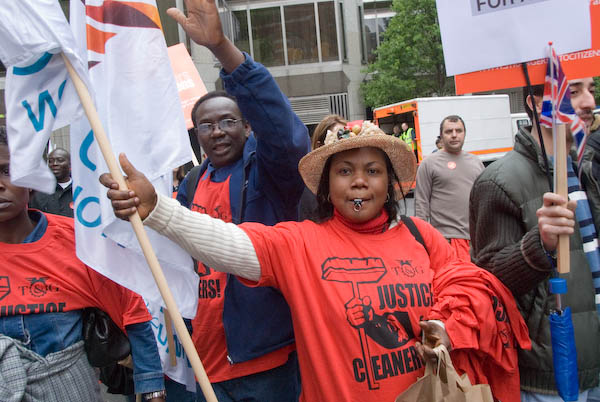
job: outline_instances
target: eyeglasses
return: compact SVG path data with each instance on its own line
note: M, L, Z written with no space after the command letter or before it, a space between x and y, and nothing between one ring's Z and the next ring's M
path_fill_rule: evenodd
M226 131L235 128L238 123L242 121L242 119L233 119L228 118L220 120L216 123L201 123L196 127L197 133L203 135L212 133L216 126L218 126L220 130Z

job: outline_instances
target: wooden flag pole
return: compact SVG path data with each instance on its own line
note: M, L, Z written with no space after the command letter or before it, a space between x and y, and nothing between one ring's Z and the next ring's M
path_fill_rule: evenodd
M136 211L129 219L162 297L174 323L175 328L202 390L207 402L218 402L215 394L180 313L170 290L163 272L158 261L138 213ZM96 139L112 176L119 185L119 189L123 191L128 189L103 127L88 90L65 54L61 53L69 74L73 82Z
M556 137L554 161L555 187L555 192L568 200L567 167L566 125L562 124L556 124ZM560 274L569 273L570 271L570 266L569 235L560 235L559 238L557 250L557 269Z

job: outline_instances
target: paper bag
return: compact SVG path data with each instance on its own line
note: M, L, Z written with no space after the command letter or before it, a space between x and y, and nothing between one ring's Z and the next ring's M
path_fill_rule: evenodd
M434 373L434 364L429 362L426 364L425 375L396 398L395 402L494 402L491 390L488 384L471 385L468 375L458 376L453 366L449 353L444 345L439 345L433 349L438 357L437 373Z

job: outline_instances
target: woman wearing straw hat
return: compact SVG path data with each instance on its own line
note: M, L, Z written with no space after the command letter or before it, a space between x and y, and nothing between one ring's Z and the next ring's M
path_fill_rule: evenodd
M431 348L418 343L422 330L430 343L441 342L450 349L452 345L442 322L428 321L434 302L433 288L436 274L454 263L456 256L445 239L427 223L414 219L422 243L418 242L407 225L396 218L396 183L406 190L414 180L416 165L414 155L408 147L369 122L364 122L360 130L328 133L324 145L308 154L300 161L299 170L308 188L318 196L320 222L286 222L270 227L255 223L231 224L186 209L167 197L157 196L151 184L121 154L121 164L128 177L131 191L121 191L108 174L101 177L118 217L125 219L137 209L145 224L177 242L195 258L215 269L235 274L248 286L273 286L282 292L291 308L302 379L302 401L391 401L423 375L424 365L419 357L435 357ZM517 312L510 317L513 323L519 321ZM514 303L507 308L515 312Z

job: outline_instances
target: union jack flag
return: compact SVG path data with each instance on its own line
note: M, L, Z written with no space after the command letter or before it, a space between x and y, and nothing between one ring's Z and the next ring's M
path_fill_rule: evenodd
M560 64L560 60L552 46L551 48L551 57L549 57L543 97L542 111L540 119L540 123L546 127L551 128L553 121L552 115L553 105L555 105L555 118L558 124L569 124L571 132L575 141L577 148L577 162L579 167L582 160L583 152L587 138L585 134L585 125L573 109L571 102L568 82Z

